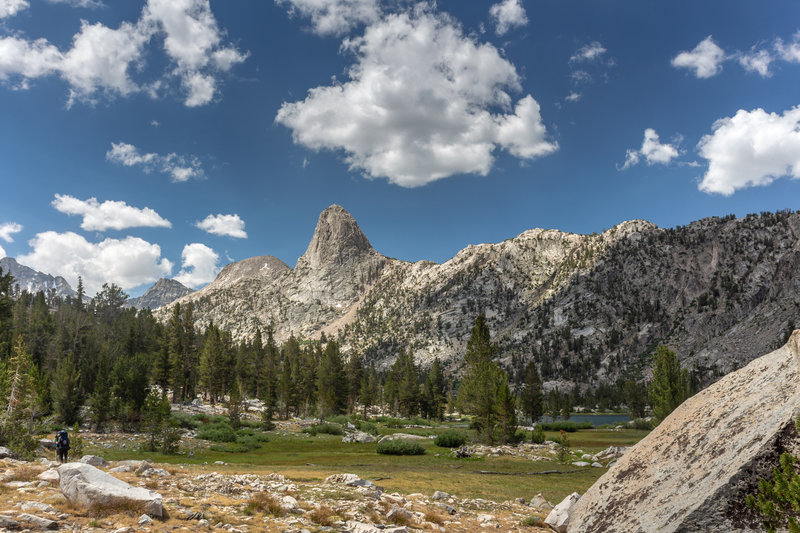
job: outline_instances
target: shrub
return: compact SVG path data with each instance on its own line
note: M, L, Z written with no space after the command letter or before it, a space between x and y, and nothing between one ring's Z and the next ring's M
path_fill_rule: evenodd
M545 526L543 519L538 516L532 515L528 516L521 521L521 525L528 527L539 527L541 528Z
M431 424L429 420L418 417L414 417L407 422L411 425L426 426L430 426Z
M377 444L376 449L376 453L387 455L423 455L425 452L424 448L419 444L414 442L393 439L391 440L385 440Z
M192 430L200 428L201 421L196 418L198 417L183 413L172 413L172 419L180 428Z
M338 416L329 417L325 419L326 421L341 425L343 426L347 424L349 421L348 417L343 415L336 415Z
M355 421L355 425L358 430L365 432L372 435L378 435L378 428L376 424L371 422Z
M402 419L392 418L388 418L384 423L387 428L395 428L395 429L404 427L406 423L406 421Z
M544 430L541 424L537 424L532 432L531 441L536 444L543 444L545 441L545 435Z
M558 460L562 463L566 461L570 453L570 444L565 431L561 429L558 444Z
M261 492L253 495L248 501L244 508L245 514L253 514L258 511L278 517L282 516L286 513L279 498L267 492Z
M344 435L344 431L341 425L330 423L322 423L306 428L302 430L303 433L307 433L313 436L320 434L340 435Z
M221 422L203 424L199 429L197 435L198 439L208 440L216 442L236 442L236 434L233 429L227 421L219 421Z
M445 430L433 441L436 446L448 448L457 448L465 444L468 439L468 435L458 430Z

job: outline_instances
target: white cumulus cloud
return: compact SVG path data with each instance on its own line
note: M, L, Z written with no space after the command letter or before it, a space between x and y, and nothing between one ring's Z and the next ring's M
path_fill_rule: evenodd
M4 249L0 245L0 258L6 257L7 255Z
M637 150L631 149L627 150L626 155L626 160L621 169L626 169L638 164L643 158L647 165L661 164L666 165L681 154L674 145L661 143L659 136L653 128L647 128L644 133L644 138L641 148Z
M121 201L106 201L102 203L98 202L96 198L90 198L86 200L81 200L71 196L56 194L52 204L56 210L69 215L78 215L83 217L81 228L87 231L104 231L108 229L120 230L135 227L171 227L171 223L152 209L147 207L140 209L130 206Z
M13 242L12 234L17 233L23 230L23 226L17 223L11 222L0 224L0 239L4 240L4 241L9 243Z
M700 190L709 193L717 193L727 196L742 188L767 185L781 177L800 178L800 105L781 113L768 113L760 108L750 111L740 110L733 116L717 120L712 127L712 133L704 136L698 144L699 155L708 161L708 169L699 185Z
M570 58L570 62L574 63L577 62L591 62L599 59L608 51L601 43L594 41L583 46L574 54Z
M124 289L129 289L147 283L151 283L162 277L169 276L172 271L172 263L161 255L161 250L159 246L135 237L127 237L123 239L106 239L98 243L89 242L82 236L72 232L58 233L51 230L36 235L29 243L32 249L30 253L17 257L21 263L40 271L63 276L73 287L77 286L78 276L82 277L87 294L92 295L99 291L105 282L115 283Z
M0 19L12 16L19 12L28 8L29 6L29 0L0 0Z
M709 78L719 73L726 58L725 52L713 41L712 36L709 36L702 41L691 51L682 51L670 61L672 66L678 68L686 68L692 70L697 78Z
M104 6L103 2L99 0L46 0L50 3L55 4L65 4L71 6L69 7L96 9Z
M133 145L124 142L116 143L111 142L112 147L106 154L106 160L130 167L139 166L147 173L155 170L164 174L170 175L174 182L185 182L192 178L204 178L205 174L200 161L195 155L180 155L173 153L162 155L155 153L142 153Z
M215 215L209 215L203 220L195 224L196 227L209 233L222 236L227 236L237 238L247 238L247 234L245 231L245 224L238 214L219 214Z
M198 288L213 281L220 270L219 261L219 255L211 248L201 243L194 243L185 245L182 254L182 267L180 272L174 279L187 286L193 288Z
M381 16L380 0L276 0L277 4L288 9L290 16L297 15L311 19L312 29L317 35L343 35L358 25L376 22Z
M294 142L315 150L343 150L352 169L363 170L368 178L384 177L401 186L414 187L457 174L487 174L493 165L495 149L500 148L527 159L555 151L559 146L548 139L536 101L528 94L514 106L509 91L518 91L522 88L515 67L490 44L477 42L464 34L459 25L447 15L437 15L418 7L414 12L389 15L368 27L362 37L344 40L343 49L356 55L356 62L348 70L348 81L311 89L304 101L282 103L275 121L292 130Z
M774 58L767 50L762 49L758 50L752 50L748 53L740 54L738 56L738 60L741 66L748 72L756 72L763 77L767 77L771 76L770 65L773 62Z
M495 25L495 31L497 35L503 35L513 28L527 25L528 21L527 14L520 0L503 0L502 2L492 5L489 12L492 19Z
M209 0L148 0L138 21L122 21L118 28L110 28L101 23L82 22L80 31L73 37L71 47L63 52L43 38L31 41L16 37L0 38L0 80L19 78L18 88L27 88L29 79L58 74L69 84L69 106L77 101L94 102L99 94L110 97L143 92L155 97L173 79L178 79L185 94L184 103L190 107L208 104L216 96L221 75L246 59L247 54L223 42L224 30L220 29L211 10ZM142 71L148 56L147 47L160 41L169 60L167 70L154 80L136 81L132 76ZM96 7L101 4L93 0L62 0L72 5L83 7Z

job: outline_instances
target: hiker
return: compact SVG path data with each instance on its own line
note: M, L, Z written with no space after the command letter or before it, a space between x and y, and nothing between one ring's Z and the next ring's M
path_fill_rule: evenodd
M65 430L61 430L56 433L55 441L58 460L62 463L66 463L70 446L68 432Z

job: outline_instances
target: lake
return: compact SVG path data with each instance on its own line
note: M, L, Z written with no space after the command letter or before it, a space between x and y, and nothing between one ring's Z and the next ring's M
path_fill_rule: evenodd
M591 423L595 427L603 425L618 424L623 424L631 420L628 415L620 414L572 414L569 419L570 422L577 422L575 423L587 422ZM547 422L551 421L550 417L543 417L542 421Z

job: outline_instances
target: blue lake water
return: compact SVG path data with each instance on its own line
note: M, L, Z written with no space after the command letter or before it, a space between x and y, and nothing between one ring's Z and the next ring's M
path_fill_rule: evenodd
M623 424L631 420L629 416L622 414L573 414L569 419L569 421L579 423L584 422L588 422L596 426L612 424ZM550 417L543 417L542 421L547 422L551 421Z

